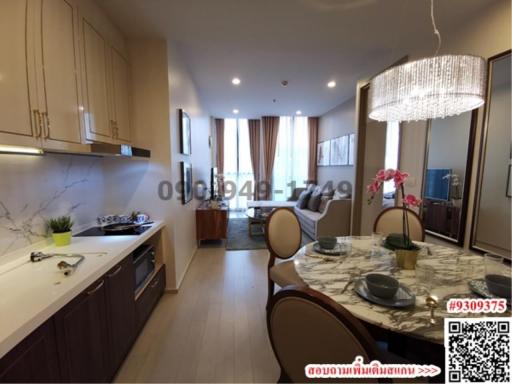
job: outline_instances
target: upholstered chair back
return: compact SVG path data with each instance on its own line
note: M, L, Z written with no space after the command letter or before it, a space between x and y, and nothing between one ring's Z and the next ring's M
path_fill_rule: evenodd
M287 259L293 256L298 250L301 244L301 230L300 223L296 215L291 209L284 208L280 208L273 211L267 220L265 235L267 246L271 254L272 255L281 259Z
M403 212L404 208L400 207L394 207L383 210L374 222L374 232L380 232L385 236L386 236L392 233L402 233L403 229ZM424 227L420 217L412 210L407 209L407 214L409 225L410 236L411 240L420 241L424 241L425 235Z
M313 363L336 364L351 364L358 355L364 358L364 364L379 358L379 353L375 342L368 332L357 319L341 306L328 297L309 288L303 287L288 286L277 293L272 297L267 314L267 325L272 347L283 372L292 383L325 381L327 380L308 378L305 373L305 366ZM338 378L327 381L342 382L359 382L353 378L345 380ZM367 378L362 382L378 382Z

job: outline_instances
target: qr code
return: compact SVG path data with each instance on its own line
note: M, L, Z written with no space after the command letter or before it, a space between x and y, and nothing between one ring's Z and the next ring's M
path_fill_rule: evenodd
M474 383L484 382L488 383L511 382L511 351L512 347L511 330L512 320L507 318L483 319L445 319L445 355L446 359L445 374L445 382L456 383L461 383L465 382Z

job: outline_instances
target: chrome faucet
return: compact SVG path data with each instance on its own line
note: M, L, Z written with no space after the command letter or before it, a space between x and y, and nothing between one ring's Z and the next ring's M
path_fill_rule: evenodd
M42 252L32 252L30 256L30 262L39 262L45 259L50 258L56 256L60 257L79 258L75 263L69 263L63 260L58 263L57 266L63 272L66 277L74 273L79 265L86 258L82 255L78 254L70 254L50 253L46 254Z

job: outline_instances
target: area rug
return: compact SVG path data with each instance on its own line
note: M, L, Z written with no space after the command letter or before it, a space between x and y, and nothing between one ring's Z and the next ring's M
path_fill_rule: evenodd
M266 249L265 238L263 234L260 234L249 236L248 227L248 218L230 218L228 226L228 237L226 245L226 250L243 250L262 249ZM313 241L304 231L302 234L302 246Z

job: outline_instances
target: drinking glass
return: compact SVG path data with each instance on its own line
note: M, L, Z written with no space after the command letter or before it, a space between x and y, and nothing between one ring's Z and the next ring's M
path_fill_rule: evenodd
M381 254L381 248L383 237L383 233L379 232L372 232L371 239L372 241L371 256L380 256Z
M500 275L510 277L510 268L503 264L504 259L503 257L490 253L486 253L484 256L484 261L485 275Z

